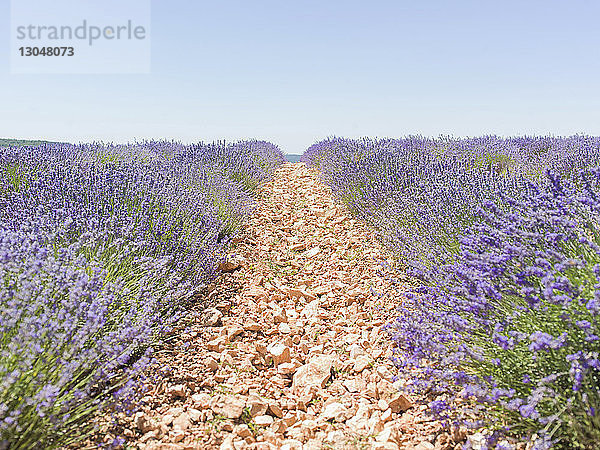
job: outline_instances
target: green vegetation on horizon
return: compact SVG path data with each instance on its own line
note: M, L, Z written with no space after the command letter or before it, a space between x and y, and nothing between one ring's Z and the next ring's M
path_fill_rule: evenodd
M41 140L26 140L20 139L0 138L0 147L17 146L34 146L43 144L47 144L58 143L56 142Z

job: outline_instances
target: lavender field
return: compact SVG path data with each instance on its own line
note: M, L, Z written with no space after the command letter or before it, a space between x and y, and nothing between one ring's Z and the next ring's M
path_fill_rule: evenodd
M410 273L417 287L398 303L396 317L387 328L396 346L394 361L401 377L409 380L410 390L431 396L430 410L443 421L487 429L486 446L511 449L507 436L533 443L533 448L595 448L600 438L600 375L599 344L600 282L600 138L579 135L566 138L540 137L501 138L490 136L469 139L408 137L403 139L353 139L333 138L312 145L303 156L305 163L320 169L322 178L357 217L374 228L382 242L396 255L401 269Z
M121 414L119 421L129 427L128 437L107 433L106 447L145 448L146 442L216 448L234 440L242 447L271 439L275 448L294 435L302 445L313 439L302 430L324 417L322 443L346 445L360 429L369 445L389 444L393 448L423 441L425 431L399 433L403 418L421 414L413 406L424 398L441 429L466 428L483 436L482 448L515 448L524 441L532 448L593 448L600 439L600 322L600 138L580 135L569 137L470 138L330 139L313 144L301 157L306 166L287 162L277 146L263 141L187 145L166 141L147 141L125 145L99 144L49 144L0 147L0 448L54 448L80 445L94 430L94 418ZM153 383L144 378L157 363L153 350L169 333L186 340L189 331L173 331L195 298L205 298L205 288L217 278L219 266L247 225L253 230L244 237L249 259L221 285L221 295L237 309L222 314L195 335L194 352L177 361L163 355L160 364L180 364L190 372L188 385L173 377L178 396L153 391L155 409L139 402ZM377 284L371 261L357 254L333 261L352 246L334 239L341 230L353 237L358 224L342 215L339 203L375 233L395 264L384 268L387 300L385 341L393 343L394 374L408 392L401 409L397 387L385 378L392 366L382 344L355 344L351 353L335 346L335 341L364 335L352 318L375 298L365 286ZM368 417L363 395L373 379L392 393L368 401L386 407ZM320 359L329 358L322 384L301 379ZM355 264L365 265L364 286L347 287ZM179 411L176 422L186 426L160 432L167 411ZM263 405L250 386L271 386L260 394L271 399ZM370 336L385 333L366 322L367 312L360 319ZM274 195L257 201L256 190L268 185ZM226 286L234 278L245 282L237 294ZM310 317L307 302L319 309L319 317ZM447 447L471 442L463 435ZM334 201L317 176L334 192ZM195 429L187 417L197 413ZM343 426L346 434L331 441ZM323 274L315 276L315 261ZM228 428L216 429L221 420Z
M125 410L135 398L136 386L133 381L152 360L152 345L169 327L188 300L214 278L218 264L224 259L229 243L253 210L255 186L267 179L284 160L281 151L270 143L259 141L189 145L150 141L127 145L90 144L86 145L53 144L0 148L0 386L0 448L53 448L79 442L90 431L89 418L104 408Z

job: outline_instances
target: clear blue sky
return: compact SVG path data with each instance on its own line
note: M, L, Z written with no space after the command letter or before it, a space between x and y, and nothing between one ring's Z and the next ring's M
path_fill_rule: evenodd
M358 136L400 136L417 133L432 136L451 134L459 136L489 134L600 134L600 1L427 1L358 1L167 0L152 2L152 73L144 75L10 75L7 31L0 43L0 137L35 138L74 141L103 140L121 142L139 138L165 138L189 141L254 137L270 140L289 153L300 153L315 141L331 135ZM1 0L0 29L9 30L9 1Z

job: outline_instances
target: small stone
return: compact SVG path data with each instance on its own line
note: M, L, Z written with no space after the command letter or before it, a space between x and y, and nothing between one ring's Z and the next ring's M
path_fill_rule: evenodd
M235 450L233 443L234 436L230 435L231 436L226 436L219 448L221 450Z
M287 363L291 362L290 348L285 345L280 343L272 343L267 348L268 355L271 356L276 367L277 366L283 363Z
M434 450L435 448L434 444L431 443L427 441L421 441L415 448L415 450Z
M370 398L374 399L378 398L379 391L378 390L377 385L374 383L368 383L364 393Z
M377 390L380 396L386 398L391 398L398 395L398 390L393 384L386 380L380 380L377 384Z
M387 410L389 407L389 406L388 402L383 399L380 399L377 404L380 410L383 411Z
M311 432L315 431L318 427L319 429L319 425L315 420L309 419L305 420L304 420L301 425L302 427L303 428Z
M370 418L369 419L367 423L371 434L377 434L381 432L384 428L384 424L381 420L380 416L376 413Z
M347 420L346 424L353 429L366 431L368 427L369 412L370 412L368 405L364 403L360 403L357 410L353 417Z
M381 420L384 422L389 422L387 421L391 420L392 415L392 411L391 408L389 408L383 412L381 416Z
M180 429L175 429L169 433L169 435L172 441L176 443L180 442L184 439L185 435L184 431Z
M265 356L267 353L267 346L261 343L256 343L255 345L255 349L257 353L263 356Z
M273 417L269 415L261 415L254 417L253 421L256 425L261 426L267 426L271 425L274 421Z
M483 445L485 442L486 438L484 434L480 432L477 432L467 437L467 445L470 445L472 449L473 448L479 449L483 447ZM425 447L422 448L418 450L430 450L429 448ZM432 445L428 442L422 442L421 444L428 444Z
M269 405L268 412L274 416L279 418L283 418L283 412L281 408L276 404L274 403L270 403Z
M384 355L385 351L382 349L372 349L371 353L372 357L376 359L380 358ZM391 372L389 378L392 378ZM386 377L381 377L384 378Z
M387 380L391 380L393 376L389 369L386 367L381 365L377 367L376 371L378 375L382 378Z
M246 402L242 399L234 396L227 396L224 400L224 406L217 411L216 412L221 414L227 418L232 419L238 419L242 415L244 407L246 406Z
M166 412L174 417L176 417L178 416L184 412L184 408L180 407L173 407Z
M346 442L347 442L347 438L342 430L333 430L328 433L326 438L328 442L334 446L334 448L336 448L343 447Z
M136 427L143 433L147 433L155 428L149 418L142 412L137 412L134 417Z
M343 385L348 391L352 393L356 393L360 391L360 383L358 380L354 379L350 378L352 379L347 379L343 381Z
M273 314L274 323L277 324L285 323L288 321L286 313L284 309L277 309Z
M248 426L244 424L243 424L235 426L233 431L235 434L243 438L246 438L252 435L252 433Z
M355 343L349 347L349 355L350 359L354 359L355 360L358 356L366 354L365 350L357 344Z
M322 417L326 420L330 420L333 419L337 422L342 422L346 420L347 416L347 409L343 404L338 402L334 402L327 405L322 413Z
M221 326L222 322L223 313L215 308L209 308L204 311L200 319L200 326L207 327L212 327Z
M356 357L355 363L353 369L355 372L360 373L361 372L368 367L371 363L371 359L366 355L360 355Z
M290 334L291 332L292 331L290 326L286 323L280 323L278 327L278 329L279 333L284 334Z
M455 426L454 426L451 431L451 436L454 442L461 442L466 439L468 432L467 428L464 426L459 427Z
M159 442L157 443L152 443L144 447L145 450L184 450L185 447L183 445L176 443L165 443Z
M256 395L250 395L247 400L246 404L249 409L250 415L253 417L265 414L268 408L268 403L260 397Z
M277 369L278 373L282 374L283 375L290 375L296 372L296 366L294 363L288 362L290 363L285 363L279 364Z
M226 372L222 371L223 372L219 372L214 375L214 379L217 383L221 383L225 381L229 376L230 375Z
M321 345L317 345L312 347L308 350L308 353L312 354L323 353L324 347L322 344Z
M391 440L393 431L391 427L384 427L384 429L376 436L375 440L379 442L387 442Z
M288 288L287 291L287 292L290 297L294 297L301 298L303 297L301 289L292 288Z
M208 357L204 362L204 363L208 369L212 372L216 372L218 370L219 366L218 362L213 358L212 357Z
M283 419L283 420L288 427L291 427L297 423L298 419L297 415L294 413L287 412Z
M399 394L388 402L390 408L392 412L397 413L405 411L409 409L414 406L413 402L409 398L402 394Z
M195 394L191 397L193 402L195 406L199 407L201 409L207 409L209 406L211 401L211 397L209 394L205 393L198 393L200 394Z
M450 435L447 433L441 433L441 434L437 436L435 443L435 448L438 449L452 449L454 446L451 439ZM507 447L505 444L504 448L508 448ZM509 449L511 447L509 446L508 446Z
M202 412L196 409L192 408L188 408L187 411L187 413L191 421L196 422L198 422L202 414Z
M183 413L177 417L173 420L173 427L181 429L183 431L187 430L191 425L190 419L188 415L189 414Z
M308 364L306 364L298 368L293 377L293 381L292 388L295 392L299 392L308 387L309 388L315 386L320 389L324 387L331 375L331 371L333 364L333 357L331 356L320 355L311 359Z
M267 296L266 292L263 288L256 286L251 286L245 293L249 296L259 298L267 298Z
M239 255L228 255L227 260L219 264L218 269L223 272L229 273L241 268L243 263L245 262L245 258L244 258Z
M206 346L209 351L213 351L219 353L221 353L224 348L226 342L227 342L225 337L224 336L220 336L215 339L211 341L207 342Z
M274 433L279 434L284 434L287 429L288 428L286 424L283 420L276 420L271 427L271 429Z
M230 310L232 305L229 301L221 301L215 305L215 309L216 308L222 312L226 311L225 312Z
M311 318L317 315L319 311L320 302L319 298L309 302L302 310L300 314L301 318L303 316L307 318Z
M228 329L227 334L227 335L229 339L230 340L236 336L237 336L243 333L244 329L244 328L238 325L234 325L232 328Z
M158 433L157 430L153 430L144 434L139 440L140 443L145 443L149 440L151 439L155 439L158 437Z
M248 322L244 325L244 330L249 331L257 331L261 330L261 326L257 323L252 321Z
M167 390L167 394L173 398L177 397L184 398L186 395L186 389L185 385L176 385L169 387Z
M290 297L304 298L311 302L316 300L316 297L313 295L300 288L291 288L287 290Z

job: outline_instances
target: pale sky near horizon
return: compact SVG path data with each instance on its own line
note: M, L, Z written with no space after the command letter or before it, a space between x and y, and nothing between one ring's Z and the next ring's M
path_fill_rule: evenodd
M600 2L596 1L374 1L191 1L152 1L152 58L150 74L106 75L10 75L8 31L0 42L0 137L57 140L74 142L96 140L123 142L135 139L176 139L187 143L201 140L255 138L270 140L287 153L301 153L314 142L331 135L397 137L411 134L468 136L486 134L514 135L531 134L571 135L575 133L600 134ZM9 30L9 0L0 0L0 29Z

